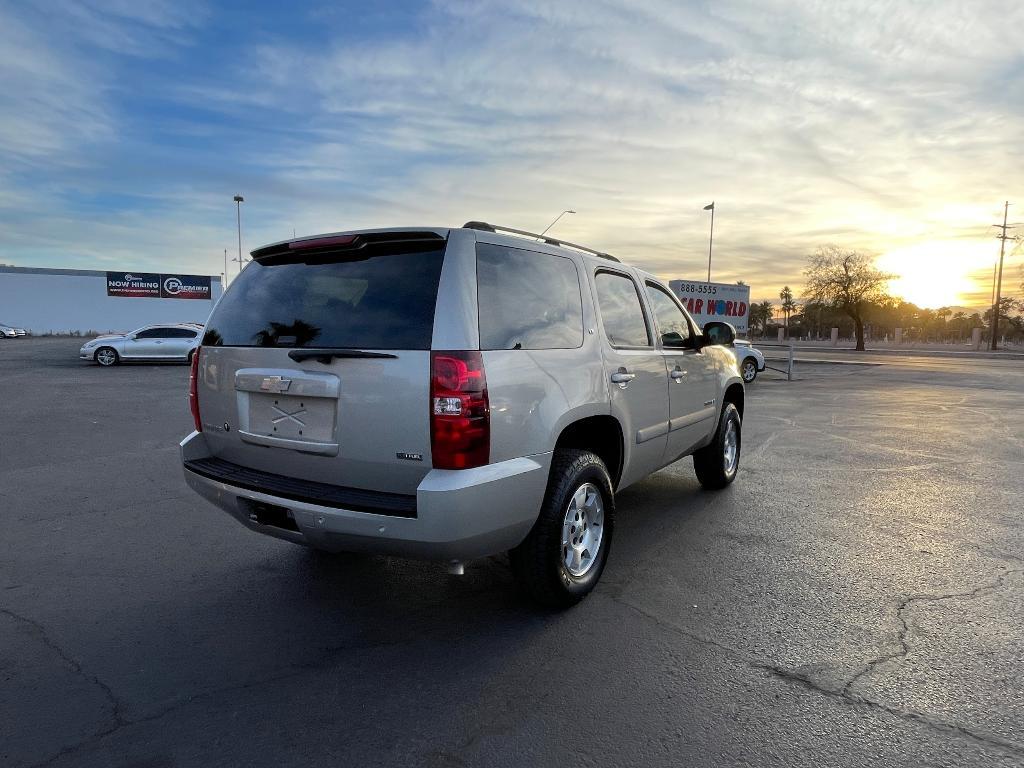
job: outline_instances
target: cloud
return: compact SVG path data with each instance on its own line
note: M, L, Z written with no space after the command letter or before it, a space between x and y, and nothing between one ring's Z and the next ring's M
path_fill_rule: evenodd
M568 206L580 212L560 222L556 234L610 251L665 277L700 276L707 267L707 203L716 199L714 275L750 283L756 296L774 297L783 283L800 284L805 254L828 241L881 253L927 242L986 242L988 223L1023 157L1021 101L998 97L1024 91L1017 37L1024 9L999 3L755 2L621 2L617 1L438 2L406 11L404 20L353 17L350 9L290 10L288 25L261 21L268 8L252 8L242 40L203 38L224 21L201 7L123 2L113 5L75 4L59 32L75 42L65 47L35 29L24 82L41 85L40 103L24 103L29 125L0 122L2 151L55 164L70 162L69 146L102 147L86 156L111 161L133 201L107 212L124 238L146 244L153 260L214 251L233 243L232 193L244 192L247 244L310 232L403 223L458 224L472 217L537 230ZM170 56L198 36L204 48L225 46L225 65L147 81L147 96L161 108L159 126L108 95L119 73L156 52ZM80 172L47 179L65 190L86 183ZM183 230L167 244L149 238L172 222ZM86 49L119 53L91 68ZM23 225L9 221L6 233L30 241ZM127 137L120 118L127 109L133 130ZM69 229L80 214L66 210Z

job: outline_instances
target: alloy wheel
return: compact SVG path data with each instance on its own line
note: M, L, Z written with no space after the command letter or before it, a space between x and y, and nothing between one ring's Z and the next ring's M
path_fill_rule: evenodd
M564 519L561 544L562 548L563 564L567 572L574 577L582 577L592 568L596 561L603 540L604 520L604 501L600 489L594 483L586 483L579 487L570 499Z

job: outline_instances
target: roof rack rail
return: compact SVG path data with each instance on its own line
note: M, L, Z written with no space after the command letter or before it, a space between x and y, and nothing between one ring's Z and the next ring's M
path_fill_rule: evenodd
M536 239L550 245L562 247L568 247L619 263L620 260L608 253L595 250L585 246L518 229L491 224L480 221L469 221L464 224L462 228L496 233L500 232L511 233Z

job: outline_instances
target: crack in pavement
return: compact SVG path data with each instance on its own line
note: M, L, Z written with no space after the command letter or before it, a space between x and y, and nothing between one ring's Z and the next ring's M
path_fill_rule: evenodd
M795 671L772 665L752 665L783 679L853 706L858 706L886 713L903 720L922 724L935 731L960 735L981 745L999 748L1016 756L1024 755L1024 744L1011 741L989 734L980 733L960 725L933 718L915 710L907 710L891 706L862 696L846 694L841 690L820 685L806 676Z
M403 644L398 640L368 641L356 639L327 647L318 659L305 663L292 664L267 676L205 691L180 699L157 711L134 719L129 719L122 716L119 708L117 718L114 724L64 748L46 758L33 764L29 768L42 768L118 732L127 727L155 722L176 711L192 705L227 693L258 688L264 685L289 679L328 666L338 654L355 650L369 650ZM94 678L90 678L107 691L111 691L107 686ZM11 613L4 609L0 609L4 613ZM69 658L61 653L62 658Z
M971 598L997 591L1011 576L1024 573L1024 569L1010 569L1000 574L994 582L982 585L967 592L908 596L900 602L897 613L902 626L898 636L901 650L874 658L860 671L840 687L832 687L818 683L806 674L776 665L763 662L737 649L689 631L669 622L620 597L601 592L594 593L630 609L661 627L700 644L717 649L755 669L765 671L779 678L853 706L858 706L889 714L902 720L919 723L933 730L947 734L957 734L981 745L998 748L1017 756L1024 755L1024 743L1015 742L995 735L979 732L958 724L931 717L922 712L894 707L852 692L853 685L883 663L906 656L910 649L905 636L911 631L902 613L911 604L921 602L933 602L961 598Z
M1010 569L1003 572L993 583L980 586L968 592L950 593L935 595L919 594L905 597L897 606L896 617L900 624L896 639L900 647L892 652L883 654L868 661L862 669L842 686L841 694L845 696L851 695L853 686L863 678L873 672L877 667L894 660L906 657L910 651L910 645L907 638L910 629L904 612L914 603L936 602L961 598L972 598L998 590L1011 575L1024 573L1024 569Z
M855 675L839 688L822 685L800 671L766 663L739 650L671 623L617 595L597 591L590 598L603 597L632 611L660 627L699 644L716 649L750 667L851 705L868 708L948 734L957 734L979 744L1004 750L1016 756L1024 753L1024 745L990 734L981 733L960 725L933 718L921 712L893 707L853 692L854 685L881 665L907 655L911 649L906 637L911 631L903 612L912 604L975 597L997 591L1011 576L1024 573L1024 569L1009 569L999 575L995 581L969 591L934 595L919 594L905 597L897 607L899 649L872 659ZM101 689L111 709L111 725L78 742L64 747L46 759L33 764L33 768L42 768L103 739L126 727L154 722L180 709L233 692L252 689L291 678L328 666L340 653L402 645L398 640L366 640L355 638L327 648L317 659L303 664L293 664L264 677L206 691L184 698L148 715L134 719L125 718L122 703L107 684L86 672L80 664L52 639L40 623L1 607L1 613L30 627L43 644L59 656L74 672ZM452 750L442 750L432 753L435 759L461 760L460 755L485 735L507 731L509 726L494 728L493 717L478 726L470 736ZM534 676L544 675L544 670L538 670Z
M0 613L30 628L43 644L57 655L74 673L98 688L103 694L110 708L111 724L106 728L95 734L89 738L99 738L107 734L112 733L128 723L123 714L123 706L110 687L97 677L86 672L78 661L63 649L49 634L43 625L36 621L6 608L0 608ZM46 762L50 762L63 754L63 751Z

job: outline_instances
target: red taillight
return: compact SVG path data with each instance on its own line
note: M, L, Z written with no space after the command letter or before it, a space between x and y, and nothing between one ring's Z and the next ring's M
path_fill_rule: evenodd
M462 469L486 465L489 461L490 434L488 397L482 355L477 351L444 351L431 353L431 430L433 467L441 469Z
M357 235L342 235L340 236L332 236L312 238L289 242L288 247L289 250L300 250L317 248L321 248L329 246L350 245L357 239Z
M198 397L198 371L199 359L201 352L201 346L194 351L191 359L189 383L189 392L188 397L190 409L194 422L195 431L202 432L202 428Z

